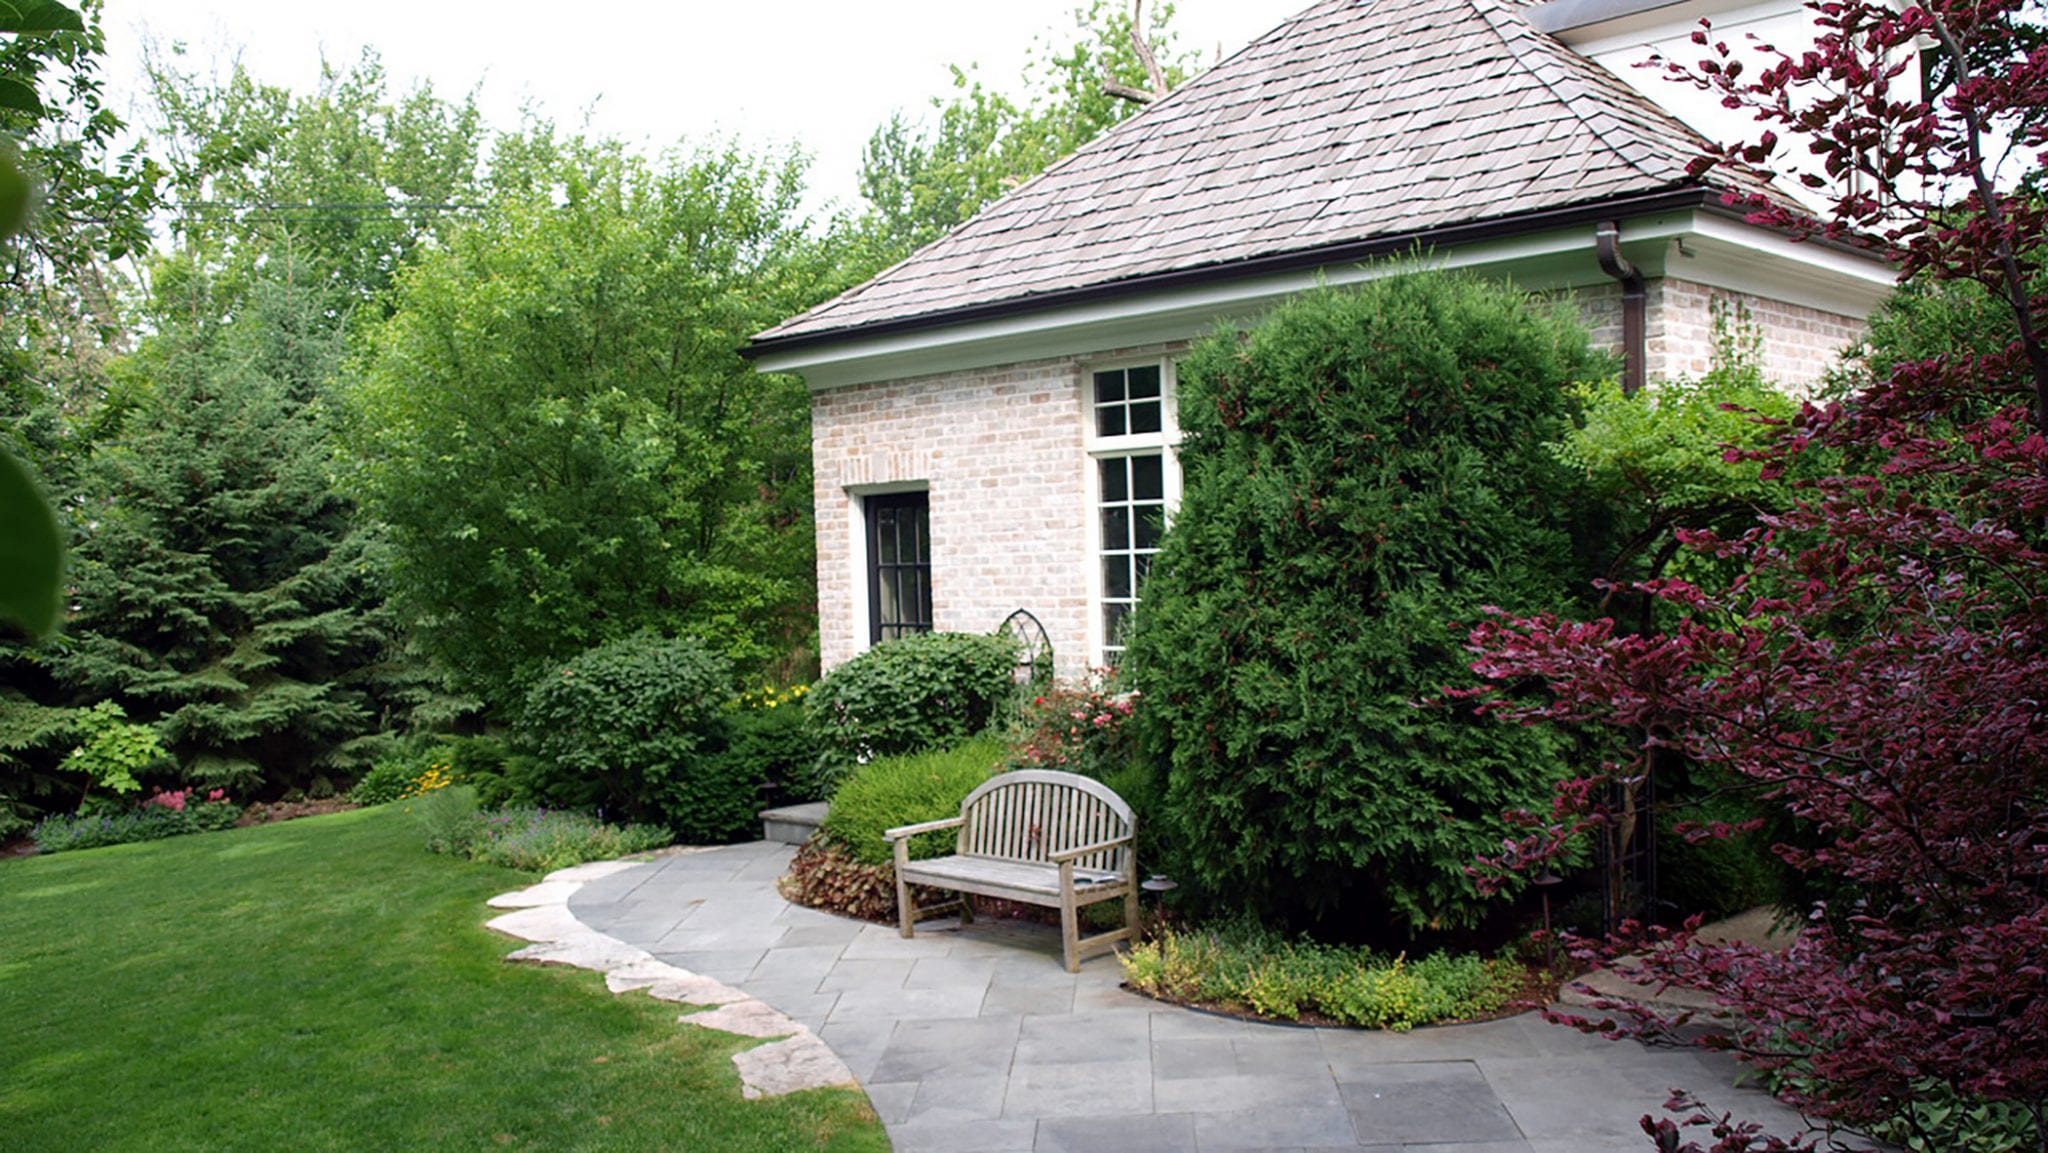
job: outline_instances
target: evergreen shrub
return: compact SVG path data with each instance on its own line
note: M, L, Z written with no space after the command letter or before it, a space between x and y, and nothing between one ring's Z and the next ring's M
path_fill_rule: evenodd
M726 769L732 776L762 783L761 808L823 800L827 796L817 779L815 750L798 693L793 697L768 697L779 703L761 704L756 697L743 698L728 717L729 733L725 757L733 763Z
M878 758L854 770L832 795L830 809L820 832L844 847L859 861L873 865L888 865L892 860L892 848L882 835L888 828L956 816L966 795L997 772L1007 752L1002 742L985 735L941 750ZM920 859L950 852L951 831L913 839L910 855Z
M1463 639L1490 604L1521 611L1567 611L1586 582L1575 559L1575 531L1590 520L1574 478L1544 446L1565 434L1573 415L1570 386L1603 368L1578 324L1510 289L1463 276L1423 272L1300 297L1248 333L1219 332L1198 345L1180 367L1184 500L1146 585L1123 672L1143 693L1142 738L1168 767L1159 815L1172 873L1220 906L1341 935L1396 935L1476 924L1483 900L1465 868L1511 833L1500 813L1543 801L1567 768L1555 736L1485 721L1442 701L1446 688L1473 684Z
M983 732L1015 695L1016 644L1010 637L960 633L926 633L888 641L829 671L805 701L812 737L819 749L817 786L828 792L848 769L871 758L918 752L956 743Z
M524 739L541 763L538 772L523 783L532 801L551 807L593 810L634 821L664 824L686 842L721 843L746 830L759 810L760 784L746 763L724 757L732 677L729 663L693 638L666 638L645 631L592 649L546 673L530 690L521 719Z

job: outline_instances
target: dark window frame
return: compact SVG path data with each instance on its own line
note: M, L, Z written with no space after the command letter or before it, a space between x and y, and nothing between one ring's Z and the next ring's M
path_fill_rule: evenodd
M933 631L931 542L928 491L870 494L863 499L870 646L915 633Z

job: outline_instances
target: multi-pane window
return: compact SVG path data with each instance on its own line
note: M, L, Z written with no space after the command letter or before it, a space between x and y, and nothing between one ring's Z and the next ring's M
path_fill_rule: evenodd
M873 495L866 498L870 623L870 644L932 630L931 550L928 494L924 492Z
M1162 393L1162 370L1157 364L1095 372L1094 405L1097 437L1156 436L1164 431L1164 401Z
M1097 660L1112 667L1121 661L1127 631L1178 491L1178 474L1172 448L1175 439L1166 367L1156 363L1096 370L1091 374L1089 446L1093 460L1095 538L1100 581L1095 590L1098 619Z
M1104 664L1115 665L1122 654L1126 627L1166 525L1165 456L1164 451L1133 455L1098 458L1102 631Z

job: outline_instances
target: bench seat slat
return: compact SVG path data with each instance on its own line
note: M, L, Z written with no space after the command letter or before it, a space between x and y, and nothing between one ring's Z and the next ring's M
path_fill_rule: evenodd
M1023 770L991 778L962 801L961 817L918 827L957 825L956 855L914 862L909 859L908 828L892 830L900 933L911 938L922 915L958 906L963 924L972 920L971 894L1059 908L1066 969L1078 973L1080 959L1134 938L1138 909L1138 890L1133 840L1134 816L1126 802L1100 783L1074 774L1045 770ZM1084 938L1079 935L1078 908L1121 897L1124 927ZM960 893L958 900L920 909L912 901L912 884ZM1063 888L1063 871L1071 881Z
M999 897L1012 893L1057 899L1060 893L1058 869L1051 866L973 857L950 856L912 862L904 874L908 882ZM1114 886L1124 878L1109 870L1075 869L1075 882L1077 896L1096 888Z

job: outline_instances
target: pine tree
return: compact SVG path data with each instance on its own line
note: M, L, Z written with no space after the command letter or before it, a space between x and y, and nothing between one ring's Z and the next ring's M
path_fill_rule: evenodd
M122 368L145 397L84 469L74 563L75 609L63 644L41 659L73 705L116 699L133 719L155 722L190 781L242 790L305 785L358 762L405 685L385 662L391 641L371 558L377 543L330 484L329 409L322 395L343 343L308 291L274 281L257 283L222 319L164 331Z

